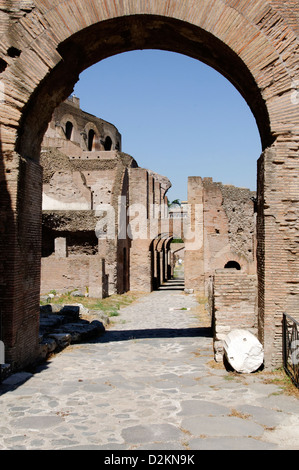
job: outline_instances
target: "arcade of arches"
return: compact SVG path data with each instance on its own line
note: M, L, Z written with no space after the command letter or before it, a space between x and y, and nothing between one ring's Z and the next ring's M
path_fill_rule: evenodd
M75 83L83 70L102 59L119 53L136 49L161 49L182 53L202 61L216 69L232 82L247 102L255 116L264 151L258 161L257 230L258 317L259 336L265 348L265 366L270 367L281 363L281 323L283 311L293 316L299 315L299 258L298 253L299 231L298 227L299 209L299 103L298 92L299 82L298 67L299 3L292 0L198 0L158 0L154 2L139 0L38 0L22 1L10 0L2 2L0 19L1 47L0 69L1 73L1 163L0 170L1 192L1 250L0 285L2 336L6 348L7 360L18 367L34 360L38 344L38 326L40 282L41 224L42 198L42 170L39 160L42 140L55 108L71 94Z

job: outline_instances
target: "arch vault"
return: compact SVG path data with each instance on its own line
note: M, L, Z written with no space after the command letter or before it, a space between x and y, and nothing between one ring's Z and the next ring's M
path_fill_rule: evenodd
M96 62L118 53L136 49L156 48L182 53L200 60L213 67L230 80L243 96L254 114L262 141L263 153L258 162L258 244L259 324L260 338L264 345L266 366L281 364L281 327L282 313L299 314L299 177L299 83L298 66L299 6L292 1L264 0L154 0L38 0L24 1L9 0L2 2L0 20L1 48L0 68L1 162L0 166L1 200L0 294L1 304L1 335L6 347L7 360L18 367L34 360L38 344L39 291L40 277L42 170L39 163L40 144L55 107L70 95L81 72Z

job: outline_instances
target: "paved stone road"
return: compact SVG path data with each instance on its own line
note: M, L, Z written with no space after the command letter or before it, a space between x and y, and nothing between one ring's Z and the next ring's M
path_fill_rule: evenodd
M37 370L35 374L15 374L0 386L0 450L36 449L47 450L61 449L156 450L245 449L299 449L299 400L282 394L279 386L265 383L263 374L238 375L229 373L223 368L212 367L211 362L213 358L212 341L208 331L195 316L196 301L194 295L186 295L172 283L172 290L163 289L146 296L122 310L114 325L96 342L69 347Z

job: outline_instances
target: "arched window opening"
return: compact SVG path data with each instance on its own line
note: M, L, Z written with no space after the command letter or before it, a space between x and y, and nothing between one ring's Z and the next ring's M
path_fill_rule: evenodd
M69 120L66 124L65 131L65 133L67 140L71 140L72 139L73 129L73 125Z
M95 134L94 130L91 129L88 134L88 151L92 151L94 148Z
M105 140L104 145L105 151L110 151L112 147L112 141L110 137L108 135Z
M241 270L241 267L239 263L235 261L229 261L229 263L228 261L224 267L226 269L234 269Z

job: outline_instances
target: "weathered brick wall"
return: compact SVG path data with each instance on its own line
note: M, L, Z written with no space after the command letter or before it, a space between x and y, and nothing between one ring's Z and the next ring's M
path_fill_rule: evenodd
M185 285L186 289L192 289L204 293L204 229L203 196L203 190L202 179L199 177L188 177L188 202L190 210L188 215L189 225L185 231L184 229L185 254L185 269L184 273L185 277Z
M239 264L243 273L256 274L256 258L255 254L256 244L256 232L254 206L252 199L256 194L245 188L238 188L231 185L225 185L217 182L213 182L212 178L188 177L188 203L191 208L191 228L196 230L197 243L186 243L185 264L185 278L186 288L207 292L210 277L214 275L215 270L224 268L228 262L234 261ZM198 218L195 226L195 217L196 211Z
M240 188L230 185L224 185L221 183L215 182L210 178L203 178L204 225L204 245L205 275L206 279L213 274L215 270L224 268L227 262L232 261L238 262L243 272L256 274L256 258L255 254L256 238L256 230L253 198L255 197L255 193L245 188Z
M150 250L151 237L157 237L161 228L160 219L165 216L164 206L166 193L171 184L168 179L149 170L138 168L134 158L120 152L86 152L77 133L92 117L80 110L77 100L74 106L65 101L55 112L44 140L47 147L43 147L41 161L44 168L43 203L43 255L48 256L54 251L54 237L66 237L68 255L78 254L76 266L85 278L84 282L75 277L75 285L88 285L88 271L85 258L80 258L80 254L90 254L96 249L92 232L98 227L97 216L101 218L101 207L115 209L109 218L109 226L106 233L110 240L103 240L104 233L100 234L98 249L100 256L105 258L110 294L126 292L130 289L150 292L152 287L151 255ZM57 122L64 126L67 119L72 120L76 129L77 145L67 142L64 133L58 139L55 135ZM58 273L67 268L67 273L60 277L59 290L69 291L75 287L69 279L68 262L56 257ZM43 259L41 290L49 290L49 285L57 283L55 270L49 269L49 263ZM93 117L93 121L98 124L98 128L103 127L102 120ZM150 226L151 217L155 217L155 223ZM82 259L82 269L79 269L79 259ZM131 220L131 230L127 226ZM75 276L71 270L71 280ZM65 276L65 287L62 285ZM55 138L50 138L52 132Z
M200 60L215 68L234 84L249 105L255 117L260 132L263 150L271 149L276 154L273 158L266 152L267 158L263 180L267 186L261 190L263 207L258 211L264 215L258 242L263 247L259 252L265 258L259 258L260 322L266 348L267 364L273 364L281 355L274 347L274 340L280 327L275 326L283 310L292 314L298 307L299 266L298 245L298 149L299 145L298 68L298 1L252 0L248 1L220 0L195 2L191 0L180 2L175 0L148 2L141 0L130 1L90 0L35 0L28 2L12 0L1 5L0 26L1 41L0 54L1 85L5 90L5 99L0 102L2 155L7 165L15 153L38 162L41 143L55 107L69 96L81 72L95 62L118 53L134 49L156 48L183 53ZM7 210L1 212L4 236L1 241L2 263L0 278L6 292L16 291L21 298L36 298L30 292L39 264L36 258L32 275L28 271L26 282L18 283L19 266L17 260L22 243L21 234L25 235L31 209L14 203L22 201L16 181L29 176L15 164L10 175L1 170L1 177L4 190L1 194L1 206L8 202ZM8 315L12 336L24 335L24 328L15 319L23 316L23 305L13 297L6 297L6 304L2 309ZM23 261L26 266L35 255L24 252ZM7 233L10 232L10 253L7 252ZM32 340L30 334L24 344ZM20 357L27 353L20 350Z
M216 361L221 361L223 358L223 341L226 335L234 329L245 329L257 336L258 331L257 310L257 275L249 275L233 269L217 270L213 279L213 284L210 295L210 303L212 307L212 312L214 336L214 348Z
M54 289L57 293L64 293L72 291L76 289L83 293L87 292L89 287L89 256L80 256L65 258L64 259L53 256L46 258L42 258L41 264L42 268L42 279L41 277L42 287L41 294L44 295Z
M284 147L278 143L273 149L265 151L259 160L258 175L258 244L257 248L259 289L259 311L260 339L264 343L266 354L273 366L280 366L282 356L282 320L284 312L299 319L299 227L298 223L299 217L299 190L297 181L299 172L299 144L291 144L286 138Z
M106 284L105 271L102 258L98 256L88 256L80 255L64 258L53 255L47 258L42 258L42 289L41 294L48 294L51 290L55 290L58 294L65 293L77 290L83 294L88 293L90 297L102 298L107 294L106 289Z
M118 153L116 158L101 160L94 159L72 160L62 152L54 148L48 148L43 150L41 161L44 168L43 203L43 210L72 210L76 211L83 210L95 210L99 204L112 204L113 207L117 208L117 196L121 194L121 187L123 183L123 174L125 166L133 164L133 159L126 154L126 158L122 158L122 154ZM112 197L116 197L115 201Z
M166 215L166 194L171 184L168 178L143 168L131 168L129 171L129 202L130 212L129 217L131 242L130 243L130 289L138 291L150 292L164 281L166 268L164 264L161 270L161 264L163 260L162 255L156 251L158 247L158 240L162 233L168 234L172 229L164 218ZM151 249L153 239L157 238L157 243L154 243L155 249ZM159 257L159 266L157 266L157 260Z
M43 146L53 146L53 141L58 138L65 138L66 134L66 123L70 122L73 126L71 138L71 142L79 146L82 150L87 151L89 150L89 131L94 131L94 136L92 148L93 151L105 151L105 141L108 136L111 140L111 150L116 150L121 151L121 136L116 127L112 124L107 122L80 109L80 99L72 96L62 103L56 108L54 112L43 141Z
M21 364L28 364L34 360L37 354L38 340L40 280L41 232L41 204L42 170L39 164L30 160L20 159L16 153L6 160L4 169L9 181L9 192L1 180L1 189L6 195L6 204L11 204L12 210L18 210L19 218L15 218L12 212L6 211L6 224L1 226L1 241L4 245L1 258L1 271L0 275L1 283L1 332L5 347L6 361L17 367ZM10 206L6 205L6 209Z
M147 292L151 292L153 289L153 277L154 275L152 267L152 254L150 250L150 244L149 240L134 240L131 245L130 256L130 290L134 291Z

